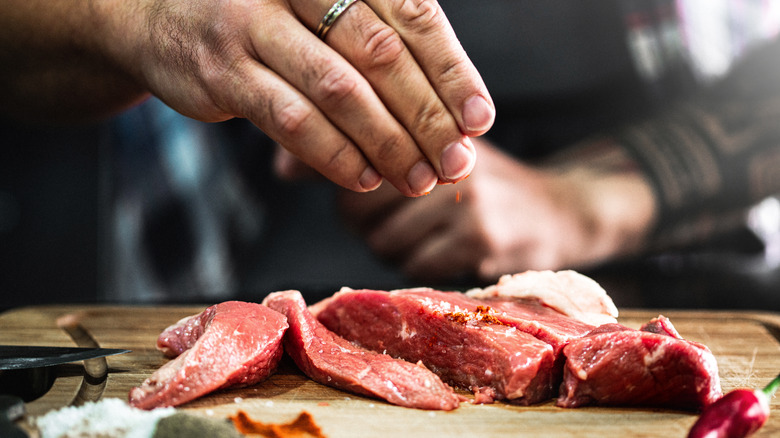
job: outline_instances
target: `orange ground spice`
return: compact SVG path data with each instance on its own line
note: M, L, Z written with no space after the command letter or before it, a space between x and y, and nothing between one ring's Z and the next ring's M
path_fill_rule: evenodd
M243 410L239 410L235 415L230 417L237 431L246 435L259 435L268 438L304 438L308 437L319 438L327 438L315 422L312 416L308 412L304 411L292 422L285 424L281 424L265 423L253 420Z

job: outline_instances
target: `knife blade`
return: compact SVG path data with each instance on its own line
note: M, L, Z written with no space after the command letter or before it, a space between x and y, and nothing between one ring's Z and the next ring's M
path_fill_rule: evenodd
M0 370L26 369L31 368L43 367L120 354L128 353L131 350L121 349L70 347L33 346L0 345Z

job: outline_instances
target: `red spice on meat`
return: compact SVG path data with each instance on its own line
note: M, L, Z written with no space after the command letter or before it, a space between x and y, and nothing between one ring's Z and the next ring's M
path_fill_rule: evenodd
M462 324L466 324L473 319L471 315L467 313L463 312L450 312L443 315L454 322Z
M483 306L481 305L476 308L475 312L461 311L463 312L449 312L444 314L445 317L454 322L461 324L467 324L471 321L476 321L490 324L510 326L510 325L496 318L492 313L493 311L490 306Z

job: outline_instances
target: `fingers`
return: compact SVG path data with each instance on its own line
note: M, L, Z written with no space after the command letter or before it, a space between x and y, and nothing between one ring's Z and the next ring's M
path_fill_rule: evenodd
M449 217L445 210L438 208L432 197L438 195L442 189L447 190L452 186L442 187L430 195L422 198L410 199L402 196L390 186L383 186L370 193L361 194L344 192L339 197L339 210L345 221L365 237L368 245L379 256L386 259L405 258L408 252L423 241L431 234L444 227Z
M337 199L340 215L346 224L362 235L368 234L380 223L388 217L389 212L393 212L408 199L398 192L395 188L388 184L384 184L370 193L354 193L350 191L341 191Z
M475 266L480 260L481 252L473 245L466 241L456 239L457 235L449 233L438 233L431 236L413 252L409 256L402 265L403 272L411 278L417 279L428 282L446 282L475 275Z
M418 199L406 199L403 207L397 209L383 221L378 223L366 239L373 252L388 260L399 264L405 274L411 278L429 281L451 280L459 277L473 275L486 250L474 224L468 220L470 216L461 214L456 210L454 197L442 195L451 186L441 188L427 197ZM432 197L440 197L436 202L430 202ZM446 204L450 203L450 209Z
M371 193L361 194L343 192L339 198L340 211L347 221L358 229L374 253L386 261L399 265L405 274L414 279L430 281L449 280L473 275L487 251L479 222L468 212L470 207L457 202L458 186L442 186L426 197L414 199L403 198L391 186L384 186Z
M265 35L263 41L252 40L253 49L264 64L256 63L245 70L249 78L242 78L241 83L252 83L255 87L242 94L239 111L244 114L270 136L294 155L329 179L348 189L361 192L375 189L382 182L382 177L351 138L344 134L357 126L356 120L364 117L382 120L382 105L371 91L370 86L350 65L321 42L289 13L280 13L259 22L255 28L258 35ZM396 139L405 135L400 128L390 128L380 133ZM354 136L361 142L372 142L371 133ZM290 53L302 52L301 47L306 48L300 56L289 56ZM334 121L345 125L345 130L334 126ZM385 116L383 121L392 122L391 117ZM351 119L344 116L352 109ZM415 192L406 185L406 192ZM335 121L328 117L336 113Z
M133 54L122 61L137 79L176 110L201 120L214 121L236 116L247 117L296 156L329 179L353 191L373 191L385 178L405 196L416 196L429 192L438 182L456 182L471 173L476 157L475 148L467 136L483 132L492 121L492 105L481 81L459 45L435 0L367 0L356 2L338 17L323 43L313 33L334 0L263 0L259 2L231 2L229 6L197 1L188 7L164 2L144 21L152 37L129 38L128 51Z
M289 151L330 180L350 190L361 192L373 190L380 185L382 178L366 159L354 143L335 127L311 101L274 72L259 64L255 63L249 67L243 69L242 75L247 76L240 82L255 84L245 88L240 100L231 104L242 109L238 110L280 144L287 145Z
M383 20L396 30L421 66L433 87L449 110L455 117L464 133L470 136L482 135L491 127L495 116L495 108L485 85L475 67L468 58L453 31L443 11L436 0L364 0Z
M282 16L274 23L263 22L259 24L262 34L268 35L255 49L264 64L277 73L309 99L336 129L344 134L338 142L317 141L308 143L277 140L283 145L310 165L327 176L337 173L345 161L360 152L376 171L407 196L416 196L429 192L438 181L438 177L413 139L386 108L369 83L351 64L295 21L293 16ZM330 156L330 160L313 163L306 159L308 154L316 154L314 147L326 149L325 157ZM312 129L316 126L297 126L297 122L287 129L289 135L292 131ZM350 13L356 7L352 6L345 14ZM298 52L298 57L289 55Z
M426 198L404 200L404 205L396 209L379 222L375 223L374 227L367 236L367 242L374 252L385 258L396 259L402 256L406 257L412 250L422 244L432 236L443 229L448 228L449 214L442 214L442 209L431 205L427 196Z
M464 135L450 111L432 86L430 81L405 44L398 32L377 17L375 13L363 3L357 3L351 9L350 14L329 33L326 42L354 65L368 80L389 111L410 134L442 181L455 182L465 178L473 168L476 156L475 150L469 139Z
M460 46L441 12L435 26L425 25L426 30L418 33L404 29L422 49L417 51L424 56L436 53L437 59L427 63L427 69L422 67L400 33L394 28L401 20L389 23L364 2L356 2L338 17L325 39L329 46L344 57L368 82L388 114L380 116L374 111L360 114L360 126L350 125L350 120L339 119L339 114L350 114L349 109L321 108L340 129L359 146L374 167L405 195L428 192L436 182L458 182L472 171L476 156L475 148L464 133L475 134L484 132L492 122L493 114L492 104L481 80ZM332 1L290 0L293 10L310 29L316 29ZM480 111L463 111L460 107L473 96L481 97L485 116L477 129L468 128L463 121L464 114L474 114ZM405 137L393 131L394 137L387 137L388 132L398 127L407 133ZM467 78L449 78L451 74L467 74ZM428 75L432 73L437 74L434 82ZM355 86L355 94L364 89ZM442 57L441 46L447 53ZM388 115L395 122L387 122ZM437 72L446 68L445 74ZM322 103L314 98L318 106ZM414 28L414 24L404 23Z
M467 135L483 133L493 121L493 107L484 85L456 39L437 3L423 0L411 7L411 2L355 2L340 15L326 37L327 46L312 33L331 4L331 0L290 0L291 12L280 2L277 13L254 20L249 50L259 61L257 76L275 76L271 81L259 86L269 93L252 97L265 103L262 108L251 108L252 102L243 102L244 114L251 114L258 125L293 154L328 178L351 190L366 191L376 188L383 177L406 196L418 196L429 192L438 182L456 182L469 175L475 165L476 151Z

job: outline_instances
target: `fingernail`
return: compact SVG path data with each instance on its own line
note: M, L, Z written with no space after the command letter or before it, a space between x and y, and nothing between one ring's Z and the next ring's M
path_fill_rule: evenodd
M359 182L360 186L366 191L370 191L374 190L379 187L382 182L382 177L372 166L368 166L363 172L360 177Z
M494 110L481 95L474 95L467 99L464 105L463 114L463 122L467 130L472 131L484 131L490 128L494 120L495 114Z
M438 180L438 177L430 164L427 161L423 160L413 166L407 177L407 182L409 185L412 193L421 195L430 192L435 186Z
M450 145L442 152L441 159L441 165L443 176L446 180L451 181L457 180L469 174L473 168L475 160L475 155L471 148L462 143L467 141L470 145L470 140L467 138L460 142L454 143Z

